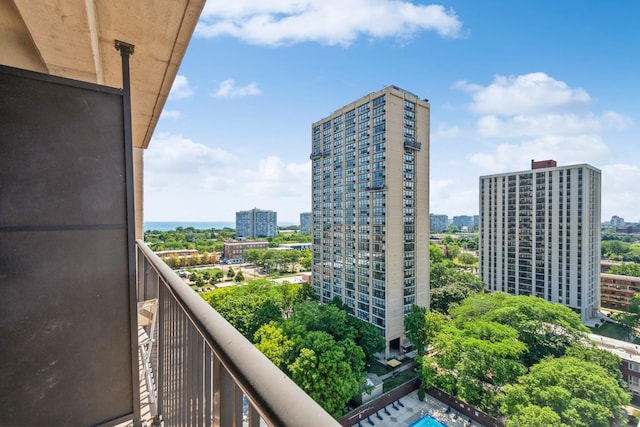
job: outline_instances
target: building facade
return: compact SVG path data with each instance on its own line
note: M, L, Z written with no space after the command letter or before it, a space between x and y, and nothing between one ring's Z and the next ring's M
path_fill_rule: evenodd
M621 362L620 367L622 378L627 384L627 388L632 397L634 403L640 402L640 356L637 345L631 342L618 340L611 338L593 334L588 334L591 340L599 349L607 351L620 357Z
M461 215L459 216L454 216L452 220L452 224L462 230L462 229L473 230L478 224L478 216Z
M354 316L371 323L383 331L387 342L386 354L399 347L404 339L403 317L413 304L429 306L429 222L428 218L429 182L429 103L393 85L352 102L312 125L312 168L313 288L324 304L339 296Z
M640 292L640 277L627 276L614 274L601 273L601 306L621 310L628 310L631 304L631 300L636 293Z
M611 226L614 227L623 227L625 226L625 222L624 218L623 218L613 215L610 221Z
M242 211L236 212L236 237L246 237L250 238L265 237L273 237L278 234L277 221L277 212L269 210L262 210L255 208L248 211Z
M558 167L554 161L532 162L532 170L480 177L480 205L479 258L480 274L487 291L500 291L515 295L534 295L569 307L580 313L583 320L595 317L600 304L600 229L601 171L586 164Z
M448 228L448 216L446 215L434 214L430 214L430 232L435 233L445 232Z
M311 212L300 213L300 234L311 234L312 230L312 216Z
M254 240L250 241L246 240L226 240L224 243L224 259L226 262L237 263L245 262L244 253L246 250L253 249L265 250L269 248L269 242L265 240Z

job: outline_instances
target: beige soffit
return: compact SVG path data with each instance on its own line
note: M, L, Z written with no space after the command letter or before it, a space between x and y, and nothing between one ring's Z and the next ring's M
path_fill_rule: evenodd
M135 45L135 51L130 60L133 142L135 147L146 149L206 0L0 0L0 64L118 88L122 88L121 57L114 45L116 39Z

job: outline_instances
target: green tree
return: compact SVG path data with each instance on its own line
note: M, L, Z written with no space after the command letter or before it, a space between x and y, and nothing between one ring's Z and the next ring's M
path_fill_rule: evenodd
M640 277L640 264L628 262L629 263L625 263L611 267L608 273L613 274L623 275L627 276Z
M347 316L350 326L354 328L355 332L354 342L361 348L364 354L364 359L368 361L373 361L376 353L384 350L386 343L382 331L378 328L371 324L353 316Z
M294 340L286 334L282 328L277 322L272 321L261 326L256 332L254 336L255 346L277 366L282 370L286 372L291 361L296 344Z
M610 317L626 327L631 340L633 338L635 329L640 326L640 293L637 293L632 297L629 308L627 312L618 312L615 313Z
M320 304L310 301L298 303L294 308L292 319L304 326L307 330L327 332L338 341L346 339L354 339L357 332L350 324L347 313L343 310L331 304Z
M457 283L453 283L448 285L442 286L431 290L431 302L430 306L432 310L445 314L447 314L451 308L455 307L469 295L473 292L469 287Z
M304 271L309 271L311 270L312 262L312 255L311 251L303 251L305 252L302 259L300 261L301 266Z
M344 407L351 397L357 393L361 384L365 378L365 372L355 372L348 361L358 358L357 350L352 341L341 342L336 340L329 334L319 331L312 331L305 337L299 355L289 367L293 381L298 385L328 412L337 417L341 414ZM364 366L364 355L360 349L361 365Z
M410 311L405 315L404 322L404 326L406 330L406 336L414 345L418 351L418 355L421 356L426 346L426 319L427 309L414 304L411 307Z
M425 388L435 386L455 395L459 398L486 411L495 412L498 407L497 397L501 387L513 381L525 372L525 368L518 360L526 351L526 346L517 339L518 333L515 329L495 322L476 320L464 324L460 329L450 324L445 325L435 337L433 343L434 350L433 355L423 358L422 375Z
M601 255L616 259L621 258L630 251L630 244L628 243L617 240L611 240L607 241L601 241Z
M625 417L623 406L630 402L630 397L620 386L615 378L610 377L605 369L598 365L572 357L563 357L559 358L548 358L530 368L529 374L521 376L518 383L504 386L505 394L502 400L502 410L508 420L512 418L518 419L536 410L528 407L532 405L553 410L561 418L561 422L569 426L580 426L607 427L617 420L622 421Z
M215 279L217 279L217 282L221 282L224 277L224 273L220 270L216 270L215 274L214 275Z
M244 281L245 279L243 274L242 271L240 271L234 276L233 280L237 283L240 283Z
M566 427L567 425L561 422L560 416L548 407L542 407L534 405L528 405L523 407L522 407L520 411L507 420L506 426L509 427Z
M615 378L623 389L627 389L627 385L624 380L620 369L621 363L620 357L608 351L599 348L591 344L582 343L580 344L575 344L567 349L565 355L570 357L574 357L581 360L599 365L601 367L606 370L611 378Z
M458 256L458 261L464 265L466 267L468 267L477 263L478 262L478 258L472 254L466 252L464 253L460 253Z
M582 323L579 315L563 305L552 303L540 298L529 296L513 296L498 292L488 294L474 294L465 299L458 307L452 309L449 313L454 323L460 327L468 321L478 319L493 321L513 327L519 333L519 340L526 344L529 350L523 360L527 366L533 365L546 356L562 356L567 348L577 342L587 339L585 334L589 331Z
M430 242L429 251L430 249L430 262L431 264L438 263L442 262L444 258L444 254L442 250L434 244L435 243Z
M227 272L227 276L229 279L233 279L235 275L235 272L233 268L231 267L230 266Z
M448 258L453 259L457 258L461 251L460 247L456 244L452 243L448 245L447 244Z

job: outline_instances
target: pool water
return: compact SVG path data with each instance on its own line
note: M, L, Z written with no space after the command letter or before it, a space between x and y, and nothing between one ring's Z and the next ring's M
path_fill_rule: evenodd
M429 415L428 414L411 424L410 427L447 427L446 425L435 419Z

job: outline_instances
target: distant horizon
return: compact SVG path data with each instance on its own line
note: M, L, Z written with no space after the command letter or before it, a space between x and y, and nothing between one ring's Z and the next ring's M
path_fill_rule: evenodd
M208 229L215 228L213 229L231 228L235 229L235 221L144 221L143 226L144 231L152 230L163 231L169 231L174 230L180 227L186 228L191 227L198 229ZM292 222L278 222L278 227L285 227L294 225L299 226L299 224Z

